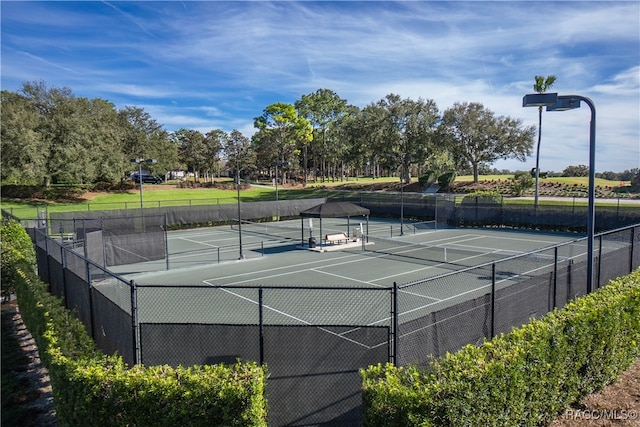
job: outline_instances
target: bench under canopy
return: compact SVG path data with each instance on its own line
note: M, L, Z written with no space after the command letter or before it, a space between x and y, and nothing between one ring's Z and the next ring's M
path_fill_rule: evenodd
M303 222L305 218L319 218L319 236L323 236L322 229L322 218L347 218L347 226L346 235L350 237L350 217L366 217L366 230L368 230L368 225L370 210L351 202L327 202L299 212Z

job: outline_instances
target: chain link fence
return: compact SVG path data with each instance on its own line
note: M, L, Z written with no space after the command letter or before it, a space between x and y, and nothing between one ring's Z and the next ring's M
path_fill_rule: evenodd
M357 425L361 423L359 369L377 363L414 364L426 366L432 358L457 350L467 344L476 344L542 315L576 297L587 293L587 240L583 239L413 282L373 288L341 287L339 279L322 287L286 286L207 286L185 283L161 286L126 280L86 256L84 247L61 237L49 236L46 229L35 228L34 233L39 275L81 320L100 348L107 353L119 352L127 363L186 365L254 360L267 364L270 374L266 388L270 409L270 425ZM595 289L640 266L640 224L596 234L594 257ZM436 208L451 213L457 207L444 201Z

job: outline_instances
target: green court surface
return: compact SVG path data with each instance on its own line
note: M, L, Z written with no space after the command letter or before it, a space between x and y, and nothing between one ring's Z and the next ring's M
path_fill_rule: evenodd
M368 235L388 239L365 242L366 237L358 240L356 228L367 229L366 222L323 221L323 234L343 232L354 238L345 243L321 246L310 250L307 244L310 223L294 221L279 224L291 227L291 233L282 232L282 238L268 236L269 226L245 226L242 233L244 259L240 259L238 228L228 226L168 232L169 271L165 260L117 267L111 269L138 284L139 320L143 322L208 323L258 323L259 287L263 287L263 321L278 324L374 325L388 323L390 315L390 291L395 281L400 287L398 298L402 306L400 322L404 322L434 310L485 294L491 290L491 266L453 274L457 271L498 258L505 258L575 240L577 235L497 229L435 229L417 232L408 225L404 235L399 235L398 221L369 220ZM503 287L553 267L552 251L517 265L518 274L497 271L497 286ZM102 291L125 304L129 298L127 287L114 288L108 281L97 286ZM583 241L567 246L561 262L584 256L587 244ZM403 287L408 283L431 277L445 275L439 285L429 282ZM391 245L389 241L402 242L401 246ZM319 224L313 224L316 235Z

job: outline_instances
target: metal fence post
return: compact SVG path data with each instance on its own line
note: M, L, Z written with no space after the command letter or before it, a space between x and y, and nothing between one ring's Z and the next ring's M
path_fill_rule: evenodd
M67 285L67 266L66 255L65 251L61 241L60 246L61 265L62 275L62 284L63 296L64 304L65 308L70 308L69 306L67 294L68 294Z
M86 278L88 287L89 295L89 309L90 313L91 333L91 338L95 340L95 321L94 310L93 291L91 271L91 264L85 256L84 262L87 273Z
M129 283L130 284L131 298L131 318L132 322L133 352L133 363L137 364L141 363L141 350L140 345L138 324L137 313L137 289L135 281L131 280Z
M552 309L555 309L557 306L557 302L556 298L557 292L557 287L558 265L558 246L554 246L554 263L553 272L552 293L553 291L552 300Z
M394 281L392 291L392 353L391 358L392 364L397 366L398 362L398 324L399 320L398 305L398 283Z
M630 258L629 267L629 273L632 273L634 268L633 267L634 254L636 249L635 246L635 227L631 227L630 244L630 253L629 260Z
M164 220L163 228L164 234L165 249L166 263L166 268L167 272L170 268L169 261L168 236L168 222L167 215L166 211L163 218Z
M496 265L495 261L492 265L492 276L491 299L491 325L490 334L489 340L495 336L495 312L496 290Z
M264 365L264 330L263 307L263 288L261 285L258 290L259 312L259 339L260 365Z
M601 275L602 253L602 234L598 236L598 257L597 272L597 276L595 284L593 289L591 290L599 289L600 287L601 280L600 279Z

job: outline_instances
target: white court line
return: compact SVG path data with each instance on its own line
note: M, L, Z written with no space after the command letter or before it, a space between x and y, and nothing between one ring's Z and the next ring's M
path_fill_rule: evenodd
M304 320L276 309L270 306L263 304L262 307L284 316L292 319L303 324L316 327L320 330L362 347L365 348L370 349L371 347L354 340L348 338L322 327L314 325L313 323ZM226 288L218 288L230 294L240 298L249 302L257 306L259 302L246 297L241 295Z
M287 276L292 274L296 274L315 270L311 268L300 269L295 267L318 264L324 264L317 268L329 268L346 264L352 264L358 262L367 262L377 258L381 258L393 256L389 254L379 254L373 257L369 256L362 257L362 254L353 254L341 258L341 259L350 258L361 258L346 260L341 262L326 264L327 260L322 260L312 261L294 266L289 266L275 267L271 269L260 270L264 272L295 269L295 270L284 273L268 275L268 276L252 277L248 279L228 283L225 285L240 285L249 282L255 282L264 279ZM232 275L207 279L203 280L208 283L210 281L230 279L243 276L254 275L256 272L246 272ZM371 281L359 281L359 282L368 284L372 286L383 287L389 286L375 283L389 278L398 276L398 274L376 278ZM421 267L408 273L414 273L431 269L446 265L452 265L448 263L441 263L434 265ZM484 236L468 235L463 235L471 237L460 241L467 241L481 238ZM460 259L459 261L475 258L476 256ZM450 240L453 238L445 238L444 240ZM353 278L350 280L359 280Z
M186 241L190 243L194 243L214 248L219 248L220 246L199 241L185 238L180 238L180 240Z
M261 270L261 272L266 272L291 269L297 267L318 264L326 264L330 260L322 259L321 260L311 261L303 263L297 264L294 266L290 265ZM221 276L205 280L211 281L225 279L229 279L244 276L255 274L257 272L250 271L248 272L240 273L227 276ZM345 261L340 263L336 263L328 265L323 265L323 267L330 267L336 265L340 265L355 262L365 261L367 259L357 259L359 260ZM304 269L297 269L293 271L282 274L285 275L309 271L308 267ZM362 256L354 253L353 255L344 256L340 259L360 257ZM256 281L255 277L244 281L231 283L231 284L242 283L249 281ZM264 278L277 277L278 274L259 278L257 279Z
M420 310L427 308L432 305L442 302L450 300L473 292L481 290L492 286L491 282L489 284L482 286L477 287L471 290L459 293L433 303L427 304L423 306L401 313L400 312L400 316ZM511 276L507 278L496 281L496 286L505 282L512 281L513 279L528 275L532 273L542 269L548 268L551 266L547 265L547 266L540 267L532 269L516 275ZM410 332L404 335L408 335L426 328L432 326L429 325ZM584 254L579 254L571 258L571 259L580 257ZM389 319L382 319L380 322L384 321ZM400 292L404 292L401 289ZM456 314L457 317L460 314ZM476 309L476 307L472 309Z
M486 236L482 236L484 237L492 239L501 240L511 240L521 242L533 242L537 243L558 244L563 242L559 242L554 240L541 240L525 238L506 237Z
M228 234L228 231L216 230L212 231L188 232L188 231L180 233L181 232L171 232L171 231L167 233L167 238L170 240L177 239L181 239L187 237L196 237L205 236L209 237L212 236Z
M440 262L433 265L425 266L420 268L414 269L404 273L414 273L440 267L447 266L449 270L454 263L453 262ZM494 253L500 252L502 250L494 250L492 251L488 251L455 260L455 262L460 262L465 261L476 258L481 257ZM406 252L416 250L420 250L415 248L411 248L405 251L401 251L390 254L383 254L379 257L392 256L402 256L402 254ZM378 278L375 280L383 280L391 278L398 275L390 275L382 278ZM402 261L405 262L415 264L415 261L406 260L408 261ZM472 266L468 267L461 268L458 270L462 270L468 268L472 268ZM426 262L437 262L435 261L423 260Z
M339 278L345 280L376 286L381 287L385 287L382 285L380 285L367 281L360 280L345 276L334 273L329 272L314 268L309 269L304 271L312 271L323 274ZM356 289L358 288L353 288Z

